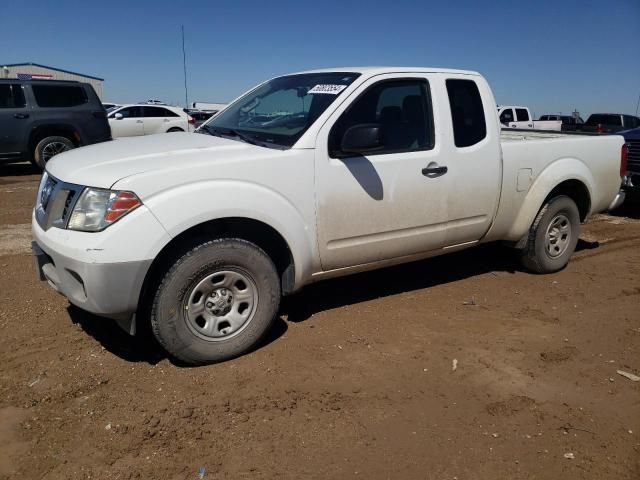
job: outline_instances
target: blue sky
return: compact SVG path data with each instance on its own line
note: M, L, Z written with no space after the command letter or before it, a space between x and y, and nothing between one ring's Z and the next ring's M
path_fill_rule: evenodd
M27 2L3 2L0 41L0 63L36 62L105 78L105 100L126 102L158 97L170 103L184 103L180 25L185 24L189 94L189 101L228 101L265 78L302 69L337 66L368 65L431 66L471 69L481 71L492 85L498 104L528 104L536 114L580 111L584 116L595 111L635 112L640 89L640 0L542 0L522 2L496 0L380 1L216 1L65 1L31 0Z

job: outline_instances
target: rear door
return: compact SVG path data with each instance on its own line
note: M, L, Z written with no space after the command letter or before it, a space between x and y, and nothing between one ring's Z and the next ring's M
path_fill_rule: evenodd
M109 122L111 129L112 136L115 138L119 137L136 136L144 135L144 131L143 106L131 106L129 107L124 107L111 112L109 115ZM118 114L122 115L122 118L116 118Z
M0 158L18 158L26 152L27 140L30 129L30 110L27 106L25 99L25 93L21 84L17 82L15 83L0 83Z
M444 132L453 137L447 142L443 155L443 162L447 167L446 215L448 220L446 239L447 247L480 240L490 227L498 205L502 176L502 163L499 128L495 121L493 96L486 81L480 77L472 76L446 78L441 96L448 101L448 113L442 116L450 120L443 125Z
M145 135L151 134L164 133L172 129L178 128L186 131L185 121L175 112L166 108L158 106L144 106L144 125Z

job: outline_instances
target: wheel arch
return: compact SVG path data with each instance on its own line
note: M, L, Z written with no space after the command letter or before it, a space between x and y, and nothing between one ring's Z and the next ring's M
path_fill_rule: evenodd
M548 200L559 195L566 195L576 202L580 215L581 222L585 221L589 216L593 208L594 190L595 181L589 168L581 160L570 158L555 161L538 175L523 201L504 240L520 242L527 235L530 228L539 211Z
M30 152L34 152L35 148L40 141L47 137L54 136L62 136L67 138L73 142L76 147L81 146L81 138L79 132L72 125L61 123L59 124L43 124L35 126L30 132L28 146Z
M214 238L239 238L253 243L263 250L273 261L281 281L281 286L283 294L291 293L295 288L295 261L289 245L283 236L273 227L261 221L244 217L223 217L200 223L189 228L173 238L157 254L146 273L140 293L139 308L147 310L152 295L163 274L180 255L204 241Z

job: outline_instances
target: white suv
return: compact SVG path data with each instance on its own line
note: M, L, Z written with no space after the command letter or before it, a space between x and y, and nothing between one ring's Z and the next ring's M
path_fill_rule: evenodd
M190 131L190 125L193 125L194 119L184 112L182 108L177 107L153 105L126 105L108 112L108 120L110 125L113 138L146 135L169 132Z

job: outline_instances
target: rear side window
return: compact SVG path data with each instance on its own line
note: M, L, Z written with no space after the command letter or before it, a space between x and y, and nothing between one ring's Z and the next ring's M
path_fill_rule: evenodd
M605 125L622 126L622 118L620 115L600 114L593 114L588 118L587 123L589 125L597 125L601 124Z
M529 121L529 115L527 110L525 109L516 109L516 114L518 122L519 121Z
M39 85L33 84L32 88L37 104L41 107L72 107L81 105L88 102L87 96L81 85Z
M139 118L143 117L143 107L136 106L129 107L123 108L117 111L110 114L110 118L115 118L115 115L121 114L123 118Z
M26 106L25 98L22 89L21 85L17 84L0 84L0 108L22 108Z
M484 111L480 94L477 86L475 82L471 80L448 79L446 83L450 106L454 133L454 139L456 147L467 147L475 144L486 138L486 124Z
M144 107L144 117L178 117L179 115L174 112L164 108L160 107Z
M638 118L635 117L630 115L629 116L625 116L625 127L634 128L638 127L640 123L638 119Z

